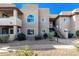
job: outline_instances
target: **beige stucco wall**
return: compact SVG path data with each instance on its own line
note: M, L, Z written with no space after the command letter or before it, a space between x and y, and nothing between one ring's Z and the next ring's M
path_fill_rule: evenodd
M74 24L73 28L74 26L74 31L75 33L78 29L79 31L79 14L75 14L73 17Z
M38 5L34 4L26 4L28 5L24 5L22 9L22 11L24 14L23 27L23 32L28 36L33 36L38 35L38 26L39 28L38 23L39 16L38 11L39 13L38 9ZM34 17L34 23L32 24L33 23L28 23L27 20L28 15L33 15ZM27 29L34 29L34 35L27 35Z
M71 32L75 34L76 28L76 22L75 21L76 19L74 15L71 17L70 26L70 28Z
M49 33L49 8L41 8L39 9L40 19L40 30L41 34L48 33ZM44 21L41 20L44 19ZM45 32L42 31L46 30L45 31Z
M63 34L65 38L68 38L68 32L64 32L65 28L66 29L70 30L70 24L65 24L64 22L64 18L67 19L72 20L71 17L61 17L61 16L57 19L56 23L58 26L58 28L61 33L62 34Z

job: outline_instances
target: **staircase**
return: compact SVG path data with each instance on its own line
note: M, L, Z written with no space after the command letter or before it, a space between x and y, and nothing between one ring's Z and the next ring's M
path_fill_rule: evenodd
M54 30L60 38L65 38L64 35L62 35L60 31L55 27L53 27Z

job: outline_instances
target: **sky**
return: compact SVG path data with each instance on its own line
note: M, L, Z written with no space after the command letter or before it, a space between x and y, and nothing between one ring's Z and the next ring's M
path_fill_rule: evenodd
M39 8L49 8L50 10L50 14L58 14L62 11L71 11L76 8L79 8L79 3L35 3L39 5ZM28 5L25 3L16 3L16 5L20 10L24 4ZM31 4L30 2L29 4Z

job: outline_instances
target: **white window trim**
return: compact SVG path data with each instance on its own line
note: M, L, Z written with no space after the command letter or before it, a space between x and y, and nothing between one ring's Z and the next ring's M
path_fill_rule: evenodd
M26 16L26 23L29 24L35 24L35 15L34 17L34 21L32 22L28 22L27 20L28 16Z
M33 28L27 28L26 31L29 29L33 29L34 30L34 34L31 35L34 35L35 33L35 29ZM28 34L27 34L27 35L31 36Z
M66 24L70 24L70 19L66 18L64 18L64 23Z
M41 17L41 22L41 23L45 23L46 19L45 21L45 17ZM42 20L43 18L44 20L43 22Z

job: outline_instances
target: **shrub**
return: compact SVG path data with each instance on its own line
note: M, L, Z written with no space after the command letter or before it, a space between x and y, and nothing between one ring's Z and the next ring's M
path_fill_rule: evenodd
M43 38L46 39L48 38L48 34L46 33L44 33Z
M39 35L37 35L36 37L35 35L35 40L41 40L43 38Z
M75 44L76 49L79 50L79 44Z
M76 31L76 35L79 39L79 30Z
M73 36L74 34L72 33L68 33L68 38L73 38Z
M16 56L33 56L33 54L34 54L32 50L23 48L24 49L20 49L16 50Z
M55 37L59 37L55 31L54 36Z
M1 35L0 38L0 43L7 43L9 41L9 37L11 36L7 35Z
M48 32L48 36L51 40L52 38L53 37L55 36L55 32L50 32L49 34Z
M17 36L16 40L23 41L21 40L26 40L26 35L22 33L19 33Z

